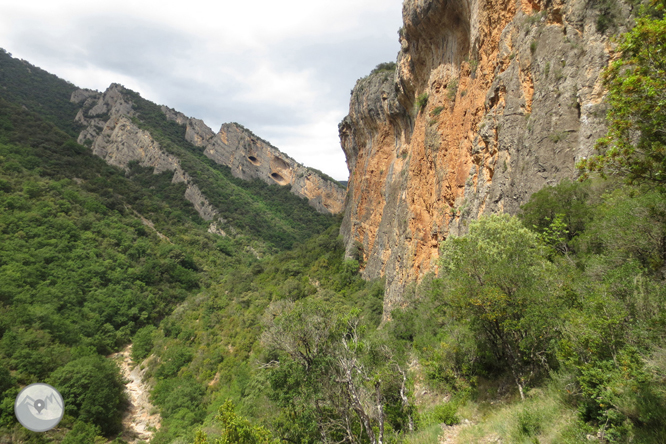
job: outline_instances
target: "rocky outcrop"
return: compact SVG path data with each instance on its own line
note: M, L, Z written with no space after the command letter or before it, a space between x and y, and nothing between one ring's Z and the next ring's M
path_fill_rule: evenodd
M499 212L516 213L531 194L546 185L576 176L575 162L593 151L595 140L605 132L604 92L598 75L609 61L610 39L596 30L598 12L588 0L406 0L403 6L403 27L400 31L401 48L395 72L377 72L359 81L352 94L349 115L339 124L340 138L351 174L342 229L349 256L361 243L364 260L363 276L370 278L386 276L385 319L389 318L391 309L401 303L404 286L430 272L437 272L438 246L448 235L464 235L468 221L484 214ZM615 13L618 23L626 22L630 9L618 0Z
M113 84L104 94L83 90L75 91L72 95L71 101L84 105L75 119L86 127L79 135L79 143L89 145L94 154L102 158L111 165L126 169L131 161L138 161L141 166L154 168L154 173L158 174L167 171L174 171L172 183L184 182L187 186L184 197L193 204L195 209L203 219L209 221L214 219L217 213L190 176L182 169L178 158L165 152L147 131L141 129L132 122L131 118L134 114L131 103L124 98L122 86Z
M186 182L185 198L190 201L204 220L218 219L218 225L212 224L210 232L225 235L225 231L218 227L224 223L205 196L205 190L201 190L181 167L179 159L163 150L147 131L140 129L131 118L138 117L127 92L122 85L113 84L103 93L83 89L73 92L70 101L82 105L75 120L84 126L78 138L78 142L91 148L95 154L103 158L110 164L123 168L133 161L138 161L141 166L153 167L156 174L166 171L174 171L173 182ZM343 208L345 188L332 179L325 178L322 174L301 165L277 149L237 124L225 124L217 135L199 119L190 118L163 105L161 109L168 119L186 127L185 139L194 145L204 148L205 155L218 163L229 166L234 176L249 180L258 178L268 183L291 187L293 193L307 199L314 208L323 213L340 213Z
M324 177L322 173L304 166L237 123L226 123L221 126L220 130L216 135L202 120L190 118L163 106L163 111L168 118L186 126L186 140L195 145L204 148L204 154L217 163L228 166L234 176L247 180L259 179L269 184L277 184L281 186L290 186L293 193L308 200L311 205L320 212L335 214L342 212L344 206L345 188L335 180Z

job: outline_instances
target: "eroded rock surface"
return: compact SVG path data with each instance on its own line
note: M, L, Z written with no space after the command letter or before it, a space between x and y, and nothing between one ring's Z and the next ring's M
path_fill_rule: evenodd
M611 46L608 36L597 31L596 22L599 13L588 0L406 0L403 6L403 27L400 33L401 48L395 72L378 72L358 81L352 95L349 114L340 124L340 139L351 172L342 231L349 255L362 243L365 266L363 272L366 278L386 277L385 319L389 319L391 309L401 303L405 285L437 270L438 244L451 234L464 235L468 221L484 214L500 212L516 213L531 194L546 185L576 176L575 162L593 152L594 143L605 131L604 93L599 76L608 63ZM627 23L630 8L618 1L616 23Z
M343 211L346 191L338 182L325 178L318 172L302 165L278 149L240 125L235 123L226 123L221 126L220 131L216 134L200 120L187 118L179 113L162 108L168 118L179 123L184 121L186 125L186 138L190 143L204 148L204 154L218 164L229 166L233 175L246 180L259 179L269 184L277 184L283 186L290 186L293 193L308 200L312 206L321 212L336 214Z
M129 444L148 442L152 439L154 432L160 428L161 422L161 418L159 414L155 413L156 409L150 402L149 389L143 381L143 376L145 372L137 365L132 365L131 355L132 345L129 345L120 352L110 356L110 358L115 360L119 366L126 383L125 385L129 403L129 407L126 412L122 422L124 430L122 436Z
M229 166L234 176L247 180L258 178L270 184L289 186L293 193L308 200L311 205L320 212L334 214L342 212L346 190L338 183L325 177L315 170L305 167L238 124L224 124L217 135L201 120L189 117L163 105L161 109L168 119L186 127L185 139L194 145L204 148L205 155L218 163ZM187 186L185 196L205 220L214 220L218 212L208 203L204 193L181 168L179 159L163 150L147 131L141 129L131 121L137 115L122 85L113 84L103 93L87 90L76 90L71 97L72 102L82 104L75 120L85 126L78 139L79 143L90 146L95 154L103 158L110 164L124 168L132 161L138 161L140 165L154 167L156 174L167 170L175 172L173 182L185 182Z
M141 166L154 168L154 173L158 174L167 171L174 171L173 183L185 182L187 186L185 196L193 205L203 219L209 221L214 219L217 213L191 178L181 167L179 159L163 150L147 131L141 129L132 122L131 118L134 114L131 103L123 96L123 86L114 84L103 94L82 90L73 92L71 100L76 103L82 103L83 107L77 116L77 121L87 126L79 135L78 142L90 146L94 154L102 158L111 165L126 168L131 161L138 161Z

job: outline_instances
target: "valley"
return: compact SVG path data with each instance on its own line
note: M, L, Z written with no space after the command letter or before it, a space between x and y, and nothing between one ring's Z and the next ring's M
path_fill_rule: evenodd
M404 0L397 61L378 64L351 92L349 111L338 129L350 176L345 185L297 161L239 123L224 123L216 133L204 123L114 82L103 92L80 88L2 50L0 54L0 443L126 444L317 443L382 444L461 443L660 443L666 441L666 177L664 116L666 25L664 1L520 0ZM52 384L64 396L65 416L57 427L45 433L32 433L16 422L12 403L21 388L36 381Z

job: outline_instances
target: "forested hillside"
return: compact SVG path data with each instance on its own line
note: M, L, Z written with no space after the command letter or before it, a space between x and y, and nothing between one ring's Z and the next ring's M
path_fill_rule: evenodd
M385 314L384 282L361 279L364 254L359 244L345 256L339 220L308 214L286 217L302 208L276 187L238 181L197 153L196 147L180 143L182 127L166 121L153 105L134 95L138 121L167 149L180 155L190 174L212 188L212 198L228 203L237 232L224 236L209 233L191 204L183 198L183 184L171 184L172 171L160 174L131 163L127 172L110 166L74 141L52 112L40 111L38 96L0 93L0 237L0 442L122 443L120 417L127 406L117 365L106 356L132 342L133 363L146 370L152 401L162 418L152 443L532 443L666 443L666 192L664 188L666 133L664 116L666 25L662 0L643 10L634 30L618 39L618 54L605 73L610 130L598 144L599 153L579 163L580 180L565 180L534 193L517 215L495 214L469 223L466 236L450 236L440 244L439 271L405 287L401 305ZM22 386L38 381L49 382L61 391L68 407L58 428L40 435L20 427L13 415L13 400ZM256 230L250 226L260 215L267 224ZM286 223L276 234L270 221Z
M228 217L244 228L225 236L208 233L206 224L183 196L184 185L171 183L172 171L159 174L133 163L127 172L110 166L71 138L71 129L67 95L72 93L66 83L40 70L3 54L3 71L9 80L0 98L0 333L1 382L0 437L25 442L59 441L66 435L65 442L86 442L92 435L116 436L120 430L120 417L126 406L122 392L124 388L116 365L104 357L130 343L134 334L143 327L156 326L179 303L222 279L224 274L244 263L256 262L256 256L300 241L334 223L334 218L317 213L305 201L276 186L234 179L226 167L209 166L218 175L210 180L226 203ZM36 381L48 381L60 388L69 409L60 427L46 436L29 432L18 425L13 414L13 401L20 387ZM34 80L20 78L36 74Z
M136 115L132 120L141 128L147 130L165 151L176 156L180 161L185 172L189 174L235 234L234 238L243 237L248 245L254 240L253 248L261 254L291 247L292 245L326 229L334 221L331 216L313 211L306 200L293 195L284 187L270 186L258 180L248 181L235 178L228 167L217 164L203 155L202 148L193 145L185 140L185 126L169 120L157 105L141 97L138 93L123 89ZM80 106L69 101L71 94L79 88L22 60L16 59L3 50L0 54L0 68L3 81L0 96L6 100L39 115L41 119L54 123L58 128L76 139L83 126L74 121ZM140 168L135 168L131 175L145 188L153 187L153 181L160 181L166 186L173 176L154 177L150 174L139 174ZM171 207L192 207L183 197L184 189L175 185L169 191ZM191 211L187 217L193 222L202 225L206 223Z
M78 110L78 106L70 101L71 94L78 88L73 84L30 64L26 61L13 58L11 54L0 48L0 97L17 104L39 114L42 118L54 124L71 136L76 138L81 128L74 120Z

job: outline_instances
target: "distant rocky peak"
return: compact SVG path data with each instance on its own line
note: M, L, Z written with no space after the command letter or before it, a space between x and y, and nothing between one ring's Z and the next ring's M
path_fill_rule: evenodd
M166 107L161 107L167 118L187 126L185 137L188 142L204 148L204 154L216 163L228 166L234 176L247 180L259 179L269 184L277 184L283 186L291 186L291 191L298 196L306 198L312 206L320 212L336 214L342 211L346 192L345 187L338 182L313 169L304 166L271 144L238 123L224 123L216 135L202 120L186 117L182 114Z
M86 117L90 118L111 116L115 117L120 115L133 116L135 113L133 109L132 103L127 96L125 88L122 85L114 83L103 93L86 89L81 89L76 91L72 94L71 101L75 103L82 103L81 113Z
M343 210L346 189L338 182L313 169L304 166L238 123L224 123L217 134L200 119L192 118L166 106L160 106L161 110L168 119L186 127L185 140L195 146L202 147L206 156L217 163L228 166L235 177L247 180L259 179L271 185L290 186L291 192L308 200L311 206L323 213L337 214ZM72 93L71 102L82 105L75 120L84 126L77 141L92 148L108 161L121 166L132 160L139 160L142 165L155 161L139 158L145 152L140 146L147 144L155 148L150 151L156 154L159 147L154 141L146 142L146 137L150 138L149 132L140 133L127 118L139 117L132 104L132 92L118 84L113 84L103 93L81 88ZM112 134L115 140L126 144L122 147L116 147L108 142ZM125 130L132 132L132 137L125 137L118 132ZM134 150L126 145L135 144ZM126 119L119 125L121 116ZM136 138L137 134L142 134L141 139Z

